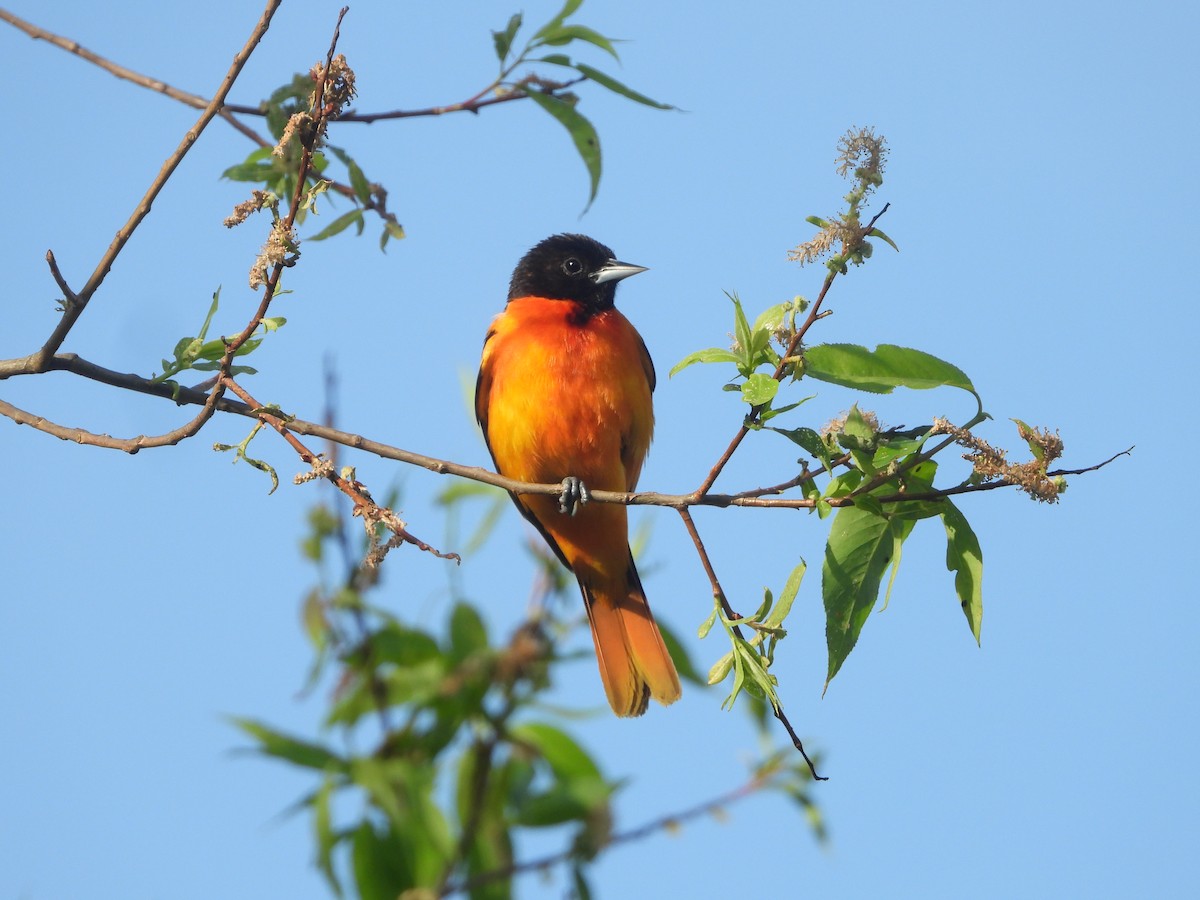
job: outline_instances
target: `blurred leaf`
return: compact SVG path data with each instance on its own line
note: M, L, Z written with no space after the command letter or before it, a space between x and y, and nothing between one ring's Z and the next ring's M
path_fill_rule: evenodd
M380 244L380 249L384 250L390 238L402 239L406 237L403 227L397 222L391 219L384 219L384 229L381 235Z
M577 10L582 4L583 0L566 0L563 8L534 35L534 40L540 39L545 35L556 31L562 27L565 20Z
M582 25L561 25L551 30L544 28L538 33L536 45L562 46L577 40L591 44L604 50L616 59L620 59L610 39L590 28Z
M601 159L599 139L595 129L588 120L581 115L572 104L556 96L532 88L527 91L529 96L567 129L588 172L590 181L589 197L585 211L590 206L596 195L601 175Z
M360 900L395 900L406 890L415 886L413 875L394 833L389 828L382 836L369 821L363 821L353 833L351 858L353 871Z
M382 627L369 637L369 646L367 650L375 661L389 662L402 667L410 667L441 656L441 652L435 640L427 633L395 623L390 623Z
M601 778L601 773L592 759L578 743L563 731L545 723L531 722L518 725L510 729L510 734L514 740L534 748L560 778L594 777Z
M488 638L486 627L478 612L469 604L457 603L451 612L449 632L450 636L451 654L456 662L460 662L475 653L489 649Z
M672 629L666 626L660 621L658 625L665 644L681 678L698 685L707 685L707 680L700 675L682 643Z
M576 900L591 900L592 894L590 887L586 879L583 865L576 863L571 866L572 885L573 884Z
M346 771L346 761L325 747L279 732L253 720L242 718L230 718L233 724L258 742L257 751L263 754L284 760L305 768Z
M333 864L333 852L338 842L338 837L333 828L330 801L334 787L332 775L326 775L313 799L314 812L313 819L317 850L317 865L336 897L342 898L343 891Z

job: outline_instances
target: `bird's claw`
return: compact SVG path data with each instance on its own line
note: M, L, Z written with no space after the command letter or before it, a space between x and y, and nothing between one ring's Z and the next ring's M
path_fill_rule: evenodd
M581 507L587 504L591 498L590 492L582 480L574 476L569 476L562 481L562 492L560 498L560 514L575 516Z

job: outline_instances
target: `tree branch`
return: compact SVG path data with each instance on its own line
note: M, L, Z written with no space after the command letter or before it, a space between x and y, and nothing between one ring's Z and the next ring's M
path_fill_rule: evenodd
M380 457L419 467L438 474L453 475L521 494L557 496L561 494L562 484L537 484L513 480L482 467L466 465L410 451L325 425L288 416L280 411L292 433L319 438ZM816 501L803 498L782 498L758 496L762 488L736 494L673 494L654 492L619 492L592 490L591 494L594 501L637 506L657 506L681 509L699 506L804 510L815 508ZM210 395L197 389L161 383L133 374L116 372L94 364L72 353L53 356L47 370L65 372L120 388L172 400L180 404L205 405ZM1007 482L998 481L974 485L961 485L923 494L898 494L877 499L885 503L919 500L934 500L947 496L991 490L1013 486ZM217 411L252 418L259 418L257 410L246 404L223 398L216 402ZM1077 470L1057 470L1046 473L1050 476L1079 474L1100 469L1126 454L1128 449L1097 465ZM833 508L854 505L852 496L823 500Z
M804 322L792 337L781 357L772 376L776 381L780 381L791 368L791 361L799 349L809 329L825 314L821 312L822 304L838 273L834 270L830 270L815 301L812 305ZM761 413L763 406L754 406L745 421L694 495L699 497L707 494ZM859 233L856 245L847 249L851 251L857 248L874 227L879 218L888 210L890 204L886 204Z
M73 54L118 78L159 93L193 108L206 109L212 101L201 96L173 86L159 79L137 72L110 60L84 47L74 40L41 28L1 8L0 21L4 21L36 40L41 40ZM490 87L466 100L450 104L407 110L399 109L375 113L348 112L339 117L338 121L368 124L378 121L422 117L435 117L457 112L478 113L482 108L529 98L528 93L518 83L516 87L491 97L485 97ZM266 110L260 105L223 103L220 115L253 140L262 141L253 131L233 117L234 115L265 116ZM546 91L555 93L587 80L586 75L560 82L538 79Z
M141 222L149 213L155 199L207 125L218 112L238 76L267 29L282 0L268 0L263 13L247 41L235 57L217 92L197 121L185 135L174 152L166 161L127 221L120 229L83 288L77 293L72 293L61 276L51 253L49 259L52 273L66 295L63 316L42 348L24 359L7 361L8 365L0 364L0 378L15 374L43 372L103 281L118 256ZM19 27L29 24L5 12L2 18ZM44 32L31 36L47 40L57 37Z

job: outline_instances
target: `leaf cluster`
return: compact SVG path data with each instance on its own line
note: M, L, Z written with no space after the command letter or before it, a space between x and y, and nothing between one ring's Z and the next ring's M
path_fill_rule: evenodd
M228 345L224 338L207 339L208 330L219 307L220 288L212 295L212 301L204 322L195 336L186 336L179 339L173 350L173 359L161 359L162 372L152 377L152 382L172 384L177 388L174 377L187 370L214 372L220 370L220 361L226 352ZM286 323L286 317L263 317L256 332L257 336L247 339L234 353L235 357L248 356L260 346L266 334L276 331ZM229 366L229 374L255 374L257 370L247 365Z
M589 867L599 854L627 837L616 831L612 799L623 783L605 774L594 757L564 724L583 711L552 711L544 697L558 668L575 660L556 646L577 624L542 611L498 642L474 606L460 597L442 627L417 626L367 602L378 575L355 561L365 548L352 548L337 511L320 504L312 510L302 552L323 571L348 564L347 573L332 583L324 575L305 601L303 620L315 653L309 688L332 681L334 689L321 740L301 737L244 717L233 721L260 754L310 771L318 785L293 808L310 814L317 846L317 863L334 893L372 900L400 896L438 896L462 892L474 898L510 898L514 875L533 865L520 857L521 836L537 830L560 834L565 849L546 861L566 865L576 894L590 897ZM820 815L807 791L808 773L788 765L783 756L769 752L751 773L750 790L772 789L802 805L819 837L824 835ZM488 498L478 493L452 491L441 499L448 508ZM694 669L683 655L680 669L695 678ZM546 565L559 572L558 562L546 556ZM656 826L669 827L670 815ZM551 591L560 585L542 581Z
M982 553L977 536L950 496L990 478L1011 474L1010 481L1023 489L1056 497L1062 486L1056 481L1047 489L1046 464L1062 451L1058 437L1017 422L1019 433L1029 444L1036 462L1022 466L1005 464L1003 454L972 435L970 429L990 418L970 378L958 366L919 350L888 344L872 348L846 343L804 345L809 329L828 314L818 309L835 277L847 274L847 263L861 264L871 257L868 235L896 245L873 224L861 225L861 207L870 191L882 184L882 159L886 145L868 129L857 129L843 138L840 170L853 170L855 186L846 196L847 208L833 219L809 218L822 232L792 255L802 263L832 250L836 238L843 243L832 258L820 297L814 306L801 297L767 308L751 322L738 295L729 293L734 313L731 347L710 347L687 355L671 369L671 376L698 363L725 365L734 372L723 389L737 393L750 408L743 419L743 432L774 432L804 451L793 478L774 489L748 492L749 496L797 490L804 499L796 505L831 521L823 557L821 590L826 613L827 685L842 667L881 595L886 606L898 571L903 545L921 519L940 519L946 535L946 566L954 576L954 592L975 642L979 642L982 613ZM794 412L816 394L794 399L785 396L785 387L807 379L871 395L888 394L898 388L917 390L951 387L969 393L977 405L974 415L960 427L935 418L930 425L907 429L882 427L875 414L853 404L845 415L819 430L804 424L785 424L780 417ZM728 707L743 689L778 708L776 677L768 670L805 563L801 559L773 611L769 589L759 610L751 617L730 616L720 604L701 627L702 637L720 620L732 646L711 668L710 683L733 678ZM957 442L983 460L965 480L939 486L937 455ZM747 640L738 626L749 626L755 633ZM868 164L852 166L853 160L867 156Z
M549 21L536 30L518 51L514 43L524 23L523 13L513 14L503 29L492 32L494 48L501 67L500 75L492 89L498 91L521 91L567 130L588 173L590 185L588 200L589 208L596 195L601 175L601 155L599 138L595 126L577 110L579 98L556 82L549 82L532 72L516 78L515 73L527 66L540 63L571 70L580 76L636 103L661 110L674 109L671 105L659 102L629 87L605 72L562 52L545 52L553 48L565 48L575 44L590 45L600 49L619 62L614 40L587 26L569 21L582 4L583 0L567 0L562 9Z
M381 221L380 250L384 250L391 239L402 239L405 235L403 227L387 208L387 192L381 184L371 181L347 150L324 141L313 153L310 173L304 182L308 199L297 215L297 224L303 224L309 213L317 214L315 199L321 193L333 204L335 195L350 200L354 206L306 238L317 241L332 237L354 226L358 236L365 230L367 211L373 211ZM222 174L225 179L256 184L278 196L291 197L296 193L299 157L303 146L301 141L284 141L290 122L309 108L313 87L312 74L295 74L292 80L276 89L259 106L276 145L262 146L249 153L243 161L227 168ZM345 170L343 190L330 195L331 155Z

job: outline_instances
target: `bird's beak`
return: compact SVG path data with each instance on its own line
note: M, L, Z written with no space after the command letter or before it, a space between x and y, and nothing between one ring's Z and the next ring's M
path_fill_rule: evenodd
M621 262L611 258L606 264L590 276L597 285L612 281L618 281L628 277L649 270L645 267Z

